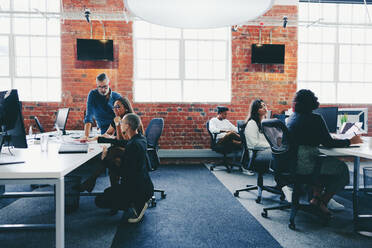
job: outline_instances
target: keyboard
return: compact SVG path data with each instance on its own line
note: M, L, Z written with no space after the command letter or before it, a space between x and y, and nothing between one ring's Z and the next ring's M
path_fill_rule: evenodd
M0 165L17 164L24 163L25 161L20 159L15 156L13 156L9 154L7 154L1 153L0 156Z
M87 153L88 151L88 144L84 143L80 144L62 143L60 146L58 153L62 154L67 153Z

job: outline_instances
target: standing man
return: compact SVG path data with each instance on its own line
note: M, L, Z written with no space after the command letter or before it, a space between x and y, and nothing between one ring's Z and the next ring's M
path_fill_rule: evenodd
M233 125L230 121L225 118L227 118L227 114L228 108L223 106L218 106L217 109L217 117L212 118L209 122L209 129L211 133L217 133L216 140L217 140L217 144L230 145L236 146L239 147L241 146L241 141L240 136L239 136L237 127Z
M122 98L120 94L112 91L109 86L110 81L108 77L105 73L102 73L97 76L96 80L97 88L90 91L88 95L87 102L86 114L84 120L84 136L85 137L81 138L86 140L89 136L89 134L94 117L97 123L98 127L101 131L101 135L106 132L115 116L114 111L113 113L114 102L120 98Z

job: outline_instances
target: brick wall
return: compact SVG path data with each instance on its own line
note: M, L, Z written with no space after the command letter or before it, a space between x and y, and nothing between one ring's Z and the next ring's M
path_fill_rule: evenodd
M292 27L264 26L244 26L236 32L232 32L232 98L231 103L227 105L231 110L228 118L235 124L236 120L245 119L248 112L250 102L256 98L264 99L274 114L289 108L293 96L296 90L297 56L297 27ZM90 38L90 26L86 21L66 20L61 24L62 40L62 102L58 103L25 102L23 110L26 126L31 125L33 116L37 116L48 131L52 129L57 109L61 107L70 107L71 111L67 125L67 129L83 129L83 113L88 92L95 87L95 78L98 73L105 72L110 76L112 89L133 100L133 59L132 36L132 25L121 21L105 21L106 38L114 40L115 59L113 63L104 65L95 63L84 64L76 60L76 38ZM205 122L216 115L215 108L218 104L183 104L162 104L138 104L134 102L133 105L137 113L141 115L145 127L152 118L161 117L165 119L165 127L160 142L161 149L178 149L209 148L209 137L205 129ZM263 43L270 43L270 30L272 34L272 43L286 44L285 65L254 65L250 64L251 56L251 44L258 43L260 27L262 31L261 35ZM69 6L86 6L92 9L122 9L124 1L118 0L96 1L82 1L64 0L65 11ZM291 18L297 18L297 6L275 6L265 15L280 19L285 15ZM102 25L97 21L93 21L93 38L101 39L103 35Z

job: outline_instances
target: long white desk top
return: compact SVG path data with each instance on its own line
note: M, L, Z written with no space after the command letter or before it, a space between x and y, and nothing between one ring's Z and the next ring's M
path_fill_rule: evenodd
M362 138L364 143L358 144L359 147L338 148L320 148L321 152L327 155L335 156L339 155L340 156L355 156L363 158L372 159L372 148L369 144L371 141L372 137L364 137Z
M26 149L11 149L14 154L26 163L4 165L0 165L0 179L15 179L38 178L59 178L64 176L81 165L100 153L102 150L103 145L95 143L89 145L88 153L64 154L59 154L58 151L60 144L50 142L48 148L48 152L41 152L40 145L31 145ZM3 152L7 152L7 148L3 148Z

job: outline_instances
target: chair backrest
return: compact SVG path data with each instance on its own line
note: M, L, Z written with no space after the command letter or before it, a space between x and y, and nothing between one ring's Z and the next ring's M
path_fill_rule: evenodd
M36 116L34 118L36 125L38 128L40 132L40 133L44 133L45 131L41 124Z
M163 118L155 118L151 120L145 132L145 135L147 140L148 146L150 146L156 148L158 145L158 141L162 133L164 126L164 122Z
M210 145L212 149L215 147L216 143L216 135L211 133L210 129L209 128L209 121L207 121L206 124L206 128L210 136L211 142L210 140Z
M278 119L270 119L261 121L263 133L271 148L274 160L274 170L278 173L294 173L296 165L295 160L293 156L294 155L291 149L292 145L291 146L291 141L288 129L282 121Z
M237 123L238 132L242 141L243 147L246 151L248 149L247 146L245 135L244 131L245 133L246 124L244 120L238 120Z

